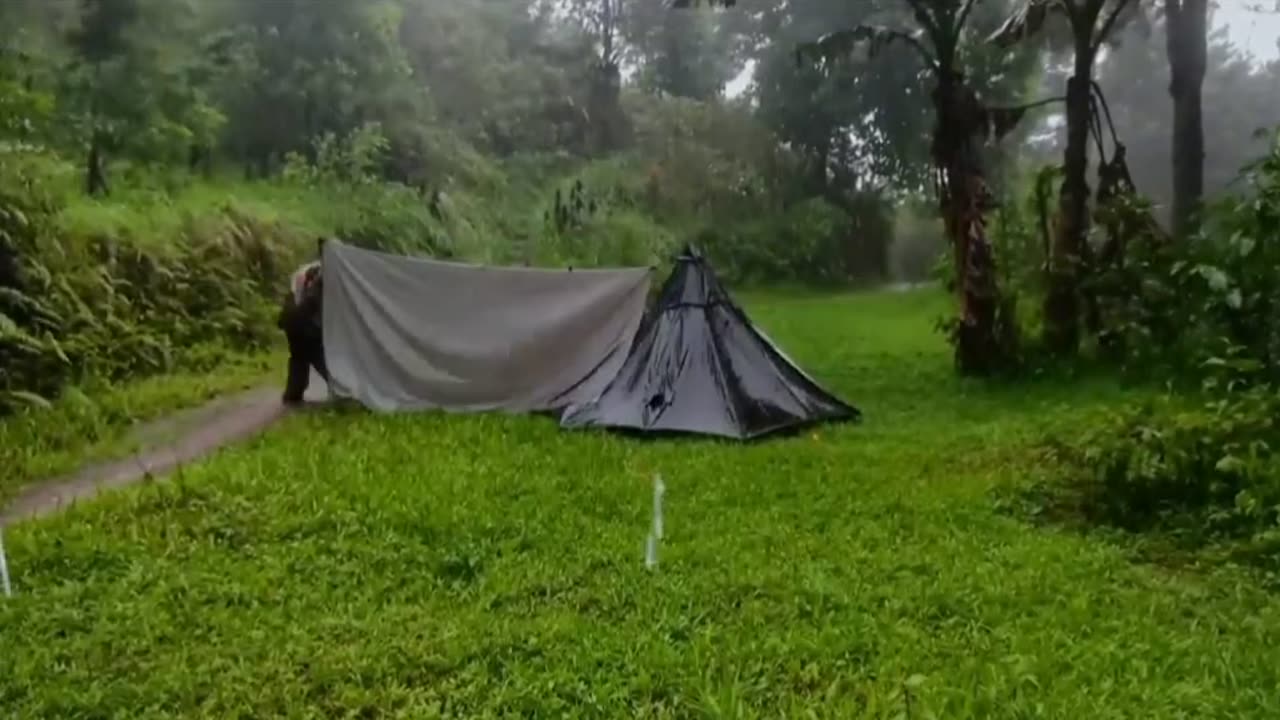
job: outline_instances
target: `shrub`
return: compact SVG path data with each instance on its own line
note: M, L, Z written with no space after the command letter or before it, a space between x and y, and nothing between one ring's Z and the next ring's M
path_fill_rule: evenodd
M723 228L707 227L695 239L715 261L718 272L730 282L750 285L798 283L833 284L849 280L843 244L850 231L850 221L844 211L819 197L793 204L784 213L736 223Z
M275 339L273 304L284 277L308 243L275 223L261 221L227 207L205 218L188 217L167 244L139 242L126 234L66 235L57 224L64 201L39 172L45 160L36 153L8 153L0 165L0 363L0 413L20 405L43 404L70 383L93 377L110 380L142 376L189 366L209 353L191 349L215 345L235 350L261 350Z
M1241 192L1208 208L1203 236L1174 242L1142 229L1147 209L1139 202L1116 202L1100 211L1100 223L1135 230L1125 241L1120 261L1107 268L1086 287L1086 295L1098 299L1097 335L1105 357L1147 374L1154 368L1176 373L1195 372L1207 358L1226 352L1242 353L1268 367L1272 381L1280 380L1280 134L1270 153L1245 170Z
M443 225L456 218L446 216L445 203L437 198L433 207L432 201L421 197L412 189L401 186L335 186L330 192L342 193L342 203L346 211L337 223L334 234L347 242L371 249L408 254L428 253L434 255L450 255L454 251Z
M1062 464L1055 480L1036 489L1046 508L1056 514L1131 532L1153 533L1187 549L1220 548L1274 565L1280 549L1280 446L1280 394L1270 383L1255 383L1260 367L1256 362L1237 358L1218 358L1210 363L1211 375L1206 384L1207 393L1198 403L1175 397L1114 412L1073 443L1055 448L1055 457Z
M1169 375L1179 390L1187 380L1199 380L1199 397L1172 395L1161 402L1134 407L1113 414L1080 439L1056 449L1061 468L1055 480L1036 489L1042 508L1090 523L1111 526L1165 540L1181 548L1216 552L1280 570L1280 339L1280 141L1270 154L1247 170L1248 188L1239 196L1221 201L1208 215L1203 237L1174 242L1137 223L1149 222L1142 203L1122 202L1105 208L1100 221L1134 229L1119 261L1085 290L1098 304L1096 331L1103 357L1145 374Z

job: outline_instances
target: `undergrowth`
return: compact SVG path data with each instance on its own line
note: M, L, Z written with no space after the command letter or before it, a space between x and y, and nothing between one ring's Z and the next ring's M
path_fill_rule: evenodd
M106 227L85 235L73 235L60 225L68 200L41 170L55 161L39 154L8 153L0 177L0 368L0 413L21 407L44 408L70 385L118 381L183 370L214 372L226 354L261 353L276 342L272 301L282 293L281 283L307 243L291 226L244 214L229 205L203 215L185 215L163 242Z
M1143 558L1163 563L1234 562L1258 567L1266 583L1280 589L1280 456L1280 394L1270 383L1250 383L1242 377L1258 372L1253 364L1221 360L1201 396L1172 395L1111 410L1070 440L1057 439L1049 447L1042 479L1020 494L1023 509L1038 517L1083 528L1113 528L1125 534Z
M1280 139L1278 135L1270 153L1246 169L1235 195L1221 198L1208 208L1200 236L1173 240L1153 226L1148 210L1138 199L1114 202L1098 211L1101 226L1130 233L1117 245L1114 236L1092 252L1110 259L1082 292L1087 322L1099 365L1167 386L1166 398L1115 409L1087 428L1052 440L1045 477L1017 502L1031 515L1079 527L1119 532L1145 558L1165 563L1239 563L1257 567L1268 584L1280 586L1280 423L1280 234Z

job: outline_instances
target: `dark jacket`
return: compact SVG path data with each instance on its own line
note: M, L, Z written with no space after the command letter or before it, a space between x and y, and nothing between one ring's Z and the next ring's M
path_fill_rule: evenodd
M302 268L293 276L289 290L285 293L277 320L277 326L287 333L320 333L322 325L322 278L318 264L310 264Z

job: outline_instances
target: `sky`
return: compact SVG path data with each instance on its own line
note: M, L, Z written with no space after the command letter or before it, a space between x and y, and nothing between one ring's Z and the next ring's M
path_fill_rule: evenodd
M1277 41L1280 37L1280 6L1266 0L1220 0L1221 8L1216 12L1215 20L1217 24L1227 26L1229 36L1233 43L1252 54L1256 58L1263 61L1273 60L1280 56L1280 51L1277 47ZM1267 5L1272 12L1251 12L1245 8L1250 5Z

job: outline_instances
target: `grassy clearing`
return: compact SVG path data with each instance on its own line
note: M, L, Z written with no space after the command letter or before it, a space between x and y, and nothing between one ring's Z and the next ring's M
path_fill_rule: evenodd
M1105 381L993 388L954 379L946 347L927 327L945 301L931 292L831 298L750 297L755 319L818 376L864 409L868 422L748 447L702 442L636 442L610 436L560 433L549 420L504 417L376 416L347 411L298 416L252 445L226 452L169 483L122 492L58 517L12 528L8 537L19 597L1 605L0 704L17 717L433 717L540 716L753 717L1280 717L1280 601L1232 569L1177 575L1129 561L1123 548L1094 537L1033 529L994 510L991 490L1034 474L1029 445L1048 431L1070 432L1126 393ZM669 488L661 570L648 574L642 563L653 473L663 473Z
M5 470L0 476L0 506L27 484L70 471L86 462L120 457L131 451L130 430L137 424L158 418L170 412L195 406L225 394L259 385L273 379L285 362L282 351L256 355L232 355L220 358L216 371L181 372L113 385L102 384L70 389L49 408L34 408L0 419L0 464Z

